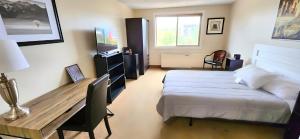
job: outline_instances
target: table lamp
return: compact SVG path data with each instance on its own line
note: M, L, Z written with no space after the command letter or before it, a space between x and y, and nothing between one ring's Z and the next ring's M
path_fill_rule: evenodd
M30 109L19 106L18 101L19 95L16 80L14 79L8 79L6 75L4 73L16 71L24 69L29 67L29 65L23 54L20 49L16 42L11 40L0 40L0 71L1 75L0 80L0 94L1 96L4 100L10 107L10 111L4 114L3 118L10 121L15 120L21 117L25 116L29 114L29 110Z

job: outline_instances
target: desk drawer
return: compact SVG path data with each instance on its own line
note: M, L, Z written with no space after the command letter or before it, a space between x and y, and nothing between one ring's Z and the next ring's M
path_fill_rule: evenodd
M43 128L41 132L42 132L43 137L46 138L53 134L53 133L56 132L57 127L58 128L64 123L68 120L79 111L84 107L86 103L86 99L83 99L71 108L68 110L63 114L59 117L57 118L46 126L46 127Z

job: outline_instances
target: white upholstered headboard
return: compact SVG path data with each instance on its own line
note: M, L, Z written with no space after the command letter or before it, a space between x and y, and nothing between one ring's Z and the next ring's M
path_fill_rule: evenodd
M252 62L252 64L256 64L255 65L268 71L274 72L288 77L300 83L300 46L297 48L284 47L260 44L257 44L253 53Z

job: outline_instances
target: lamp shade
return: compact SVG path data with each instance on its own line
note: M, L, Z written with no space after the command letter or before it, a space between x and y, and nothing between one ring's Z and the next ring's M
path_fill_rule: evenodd
M16 71L24 69L29 67L29 65L27 61L19 47L15 41L9 40L0 40L0 73L3 73Z

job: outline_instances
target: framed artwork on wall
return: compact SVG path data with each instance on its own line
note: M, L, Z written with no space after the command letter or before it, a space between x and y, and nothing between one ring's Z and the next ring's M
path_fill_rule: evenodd
M207 25L207 30L206 34L208 35L219 34L223 34L225 19L226 18L208 18Z
M76 64L66 67L66 70L68 74L74 83L77 83L84 79L85 79L85 78L81 70L77 64Z
M63 42L63 35L61 29L56 7L55 0L0 0L0 39L9 39L14 40L18 42L19 46L36 45L41 44L56 43Z
M275 25L272 36L273 39L283 39L296 40L300 40L300 11L299 6L300 8L300 2L299 4L298 0L280 0L279 8L278 10L277 17Z

